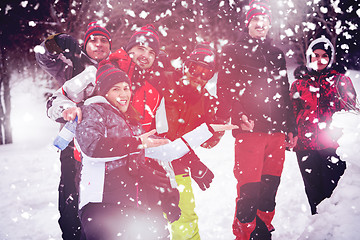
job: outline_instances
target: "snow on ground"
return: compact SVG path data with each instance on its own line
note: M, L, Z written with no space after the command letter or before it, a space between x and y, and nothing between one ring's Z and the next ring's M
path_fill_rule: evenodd
M14 144L0 146L0 194L2 198L0 205L0 240L16 240L61 239L61 234L57 222L58 217L57 202L58 195L57 190L60 173L59 153L51 144L58 130L58 125L47 118L45 112L45 103L42 97L43 92L30 81L25 80L13 86L12 97L12 120L14 136ZM360 164L359 160L360 152L360 116L349 113L339 113L334 118L334 124L344 127L344 135L339 141L341 145L338 152L347 163L347 169L332 197L323 201L319 206L319 215L311 216L298 166L294 152L287 152L281 181L277 196L276 214L273 223L276 229L273 235L273 240L294 239L328 240L351 239L357 239L360 233L358 225L360 218ZM230 133L226 133L218 145L212 149L196 149L196 151L213 172L215 176L211 188L203 192L193 183L196 200L196 210L199 216L199 228L203 240L234 239L231 226L234 215L236 188L236 183L232 172L234 153L233 149L234 141ZM351 79L360 94L360 72L351 71Z

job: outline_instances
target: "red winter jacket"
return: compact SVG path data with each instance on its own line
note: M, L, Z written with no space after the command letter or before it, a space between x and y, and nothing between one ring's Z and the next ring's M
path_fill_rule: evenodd
M181 89L177 82L182 78L183 74L174 71L172 74L168 74L166 78L159 80L158 79L161 92L165 100L166 118L167 118L168 130L164 136L172 141L193 130L204 122L209 124L215 122L215 110L217 107L217 98L210 95L208 91L204 89L199 93L196 91L192 92L188 89L182 94ZM224 133L225 132L215 132L213 136L201 146L205 148L212 148L219 142ZM172 161L172 163L176 175L185 174L189 166L184 165L180 159ZM193 158L192 161L200 161L200 159L197 160Z
M332 117L334 113L343 109L347 109L346 105L349 104L355 106L356 93L350 78L333 70L318 73L312 72L304 74L300 79L298 79L292 84L290 93L293 104L294 111L298 128L298 143L294 150L317 150L329 148L338 148L337 140L341 134L339 129L330 128Z

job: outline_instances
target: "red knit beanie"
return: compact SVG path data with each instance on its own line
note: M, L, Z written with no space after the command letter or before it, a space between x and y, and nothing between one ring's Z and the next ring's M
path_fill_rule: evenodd
M148 24L144 26L139 29L141 30L135 32L130 39L128 43L125 47L125 51L128 52L132 48L137 45L145 45L151 47L154 51L156 55L158 55L160 47L160 43L159 39L158 34L155 28L152 24Z
M259 15L263 15L268 16L268 17L271 23L271 9L268 0L252 0L249 5L249 10L247 11L246 18L246 25L247 27L253 17Z
M204 63L208 65L211 69L215 69L215 52L213 48L206 42L196 45L194 50L190 53L189 57L186 61L186 62L191 61L199 62L197 61L199 61Z
M93 21L95 22L90 22L87 27L87 31L85 32L84 41L84 51L86 48L87 43L89 40L91 35L101 35L105 37L106 37L110 44L110 49L112 44L110 32L105 28L100 26L97 22Z
M110 64L105 64L100 67L97 71L96 76L96 92L98 95L105 96L110 89L116 84L120 82L125 82L129 84L130 86L130 80L126 73L121 70Z

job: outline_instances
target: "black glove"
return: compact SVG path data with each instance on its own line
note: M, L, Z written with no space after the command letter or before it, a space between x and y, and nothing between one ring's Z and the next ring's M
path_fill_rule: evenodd
M75 39L71 36L67 34L61 34L54 37L57 44L60 48L61 49L63 54L66 58L70 59L76 55L78 55L81 53L81 49L76 39Z
M171 186L170 184L170 180L165 170L154 160L150 159L144 162L139 162L138 159L129 159L127 164L130 175L137 177L141 181L146 184L155 189L158 190L161 188L165 189Z
M184 155L179 161L186 166L190 168L191 176L195 182L199 185L200 189L204 191L208 188L209 188L213 178L214 178L214 175L210 169L204 164L201 161L194 151L191 150L188 154Z
M64 56L69 59L73 58L76 54L78 55L81 53L81 49L77 42L74 38L67 34L61 33L60 33L49 36L45 42L45 45L48 51L53 54L58 54L63 53Z
M180 196L179 191L175 188L167 187L164 192L161 192L160 196L162 204L161 205L163 212L166 213L166 216L169 222L172 223L180 218L181 214L181 210L178 205L179 204Z

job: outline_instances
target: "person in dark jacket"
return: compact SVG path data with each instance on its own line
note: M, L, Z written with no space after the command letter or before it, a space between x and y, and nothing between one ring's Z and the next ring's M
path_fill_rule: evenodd
M224 47L221 60L222 66L219 72L217 89L220 105L217 113L218 121L228 121L231 117L231 123L241 127L233 132L235 139L235 159L234 174L238 182L237 187L236 212L233 224L233 232L237 240L262 239L271 239L271 233L274 229L271 223L275 213L275 197L279 184L285 158L285 147L293 148L296 144L297 132L291 101L289 95L289 85L284 52L272 45L270 40L267 36L271 21L270 8L268 1L251 1L246 17L247 23L245 32L241 34L237 42Z
M41 68L52 76L60 86L71 79L75 78L81 74L82 79L91 77L95 78L95 72L88 71L87 69L96 69L99 62L108 57L111 47L111 37L109 31L95 22L88 23L87 29L84 35L84 45L80 47L77 40L71 36L65 33L60 33L49 36L41 45L45 51L35 53L36 59ZM62 238L70 240L80 239L81 226L78 216L78 186L77 173L81 164L78 159L76 160L74 154L74 146L71 142L60 154L61 172L59 187L59 211L60 213L59 224L62 231ZM67 121L75 119L78 109L71 104L66 107L57 108L56 118L51 116L56 114L48 113L49 117L63 125ZM54 101L61 102L65 92L59 91L54 93L47 103L47 108L53 109L56 105Z
M170 236L167 227L167 221L173 222L179 218L180 210L178 206L179 197L177 189L171 187L170 180L163 167L165 163L181 157L191 149L201 144L212 136L214 131L223 130L221 126L203 124L193 131L170 143L165 139L148 138L156 131L145 133L139 121L139 115L131 105L131 93L130 80L126 74L112 65L107 64L100 67L97 72L97 83L95 96L86 100L82 108L83 120L76 128L75 142L82 155L82 163L80 193L80 212L82 225L87 239L166 239ZM148 158L154 158L156 166L146 164ZM167 220L163 216L164 211L166 214Z
M301 174L304 182L306 194L309 202L312 214L317 214L317 205L326 198L331 196L346 168L346 163L340 159L336 152L338 145L337 141L341 134L339 129L331 127L332 117L335 112L354 109L356 102L356 93L350 78L340 73L333 69L333 65L335 56L335 51L331 42L326 37L321 37L311 42L306 53L306 67L302 66L296 69L296 80L291 87L291 97L295 115L298 126L299 140L295 149Z

